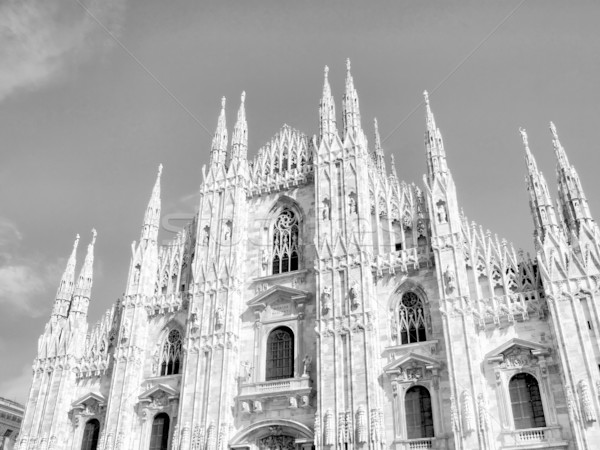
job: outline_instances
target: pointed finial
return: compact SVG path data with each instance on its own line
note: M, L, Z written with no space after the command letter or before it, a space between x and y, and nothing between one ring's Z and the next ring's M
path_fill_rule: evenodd
M424 98L424 99L426 106L429 106L429 95L427 90L424 90L423 94Z
M160 180L163 168L163 166L161 162L158 167L157 181Z
M351 63L350 58L347 58L346 61L346 66L347 72L350 72L351 70Z
M524 128L520 127L519 130L520 133L522 138L523 143L527 150L528 148L529 150L528 138L526 130Z
M376 117L374 117L374 127L376 135L380 134L379 133L378 126L378 122Z
M556 141L558 141L558 136L557 131L555 125L551 120L550 122L550 129L553 136L553 139Z
M326 80L328 77L329 68L326 64L324 67L324 76Z
M241 103L244 104L245 102L245 100L246 94L244 90L241 95Z
M97 232L95 228L94 228L90 231L92 231L92 240L90 244L92 247L93 245L94 247L97 236Z
M77 253L76 252L80 238L80 235L78 234L76 234L76 237L73 246L73 253Z
M226 105L226 98L224 95L221 100L221 104L222 110L224 110Z

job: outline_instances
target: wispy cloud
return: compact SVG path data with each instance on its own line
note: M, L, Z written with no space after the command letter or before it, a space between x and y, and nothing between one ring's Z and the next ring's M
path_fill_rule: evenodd
M98 25L90 16L90 13L114 34L119 34L126 0L81 0L89 12L85 11L76 1L52 0L6 0L0 4L0 94L0 101L17 92L37 89L62 78L71 68L84 62L97 52L106 50L115 43Z
M32 383L32 369L30 364L23 367L18 375L12 378L6 380L0 381L0 391L3 397L16 401L23 404L27 401L28 394Z
M65 263L64 259L49 261L41 255L27 255L22 252L21 245L22 235L17 226L9 220L0 217L0 303L5 314L24 314L34 317L47 313L47 308L40 308L38 303L52 291L52 287L58 285L62 269ZM43 299L48 302L47 298Z

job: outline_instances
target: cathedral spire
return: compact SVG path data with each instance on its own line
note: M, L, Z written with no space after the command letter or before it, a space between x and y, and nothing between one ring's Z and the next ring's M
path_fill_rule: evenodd
M430 106L428 92L423 92L426 109L426 116L427 130L425 134L425 142L427 158L428 171L428 175L430 182L439 175L444 175L448 172L445 152L442 137L439 128L436 126L435 119Z
M326 140L329 144L338 133L336 125L336 115L334 99L332 95L328 77L329 68L325 65L324 70L324 80L323 91L320 106L320 141Z
M211 166L220 166L225 163L228 143L228 134L226 124L226 117L225 112L226 98L222 96L221 103L221 109L216 130L212 141L211 154Z
M351 64L350 59L346 59L346 73L345 94L343 98L343 115L344 137L350 134L354 136L359 136L362 131L358 96L354 84L353 78L351 72Z
M245 109L245 99L246 93L242 91L241 97L241 101L237 116L237 120L234 129L232 137L232 149L231 160L240 159L247 159L248 133Z
M375 147L374 152L374 158L376 167L379 172L385 174L386 170L384 152L382 147L377 118L374 118Z
M74 290L74 283L76 260L76 253L80 237L77 233L72 250L58 288L52 315L59 317L67 317L69 307Z
M568 234L574 233L579 236L580 227L582 223L592 224L593 220L589 208L588 202L584 192L577 172L574 167L570 164L565 151L559 140L556 128L554 124L550 121L550 128L553 138L553 144L557 160L557 172L560 210L561 208Z
M545 178L538 168L534 157L530 150L527 133L523 128L519 128L525 150L525 158L528 171L527 182L527 186L530 196L530 208L534 222L535 230L534 235L543 241L549 232L559 234L560 229Z
M141 235L141 241L151 241L156 242L158 238L158 232L160 219L161 205L161 176L163 167L161 163L158 168L157 176L144 218L144 222Z
M86 256L77 281L75 285L74 298L71 308L70 315L74 313L80 313L84 316L86 316L91 295L91 291L93 280L94 247L96 239L97 233L95 229L92 229L92 239L88 246Z

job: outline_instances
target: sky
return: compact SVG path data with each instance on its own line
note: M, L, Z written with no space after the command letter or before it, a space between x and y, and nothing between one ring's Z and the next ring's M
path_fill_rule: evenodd
M171 238L174 231L193 215L197 205L202 166L207 163L222 96L227 96L227 118L231 135L241 92L245 90L250 157L286 123L310 135L318 133L318 110L325 64L330 67L329 75L340 121L346 58L350 58L360 102L363 128L373 143L372 117L377 117L386 155L394 154L399 178L421 185L425 170L423 89L429 90L432 108L444 139L449 166L456 183L459 201L468 218L529 252L533 250L532 225L525 182L524 153L518 127L528 129L530 147L555 194L555 157L548 125L553 120L570 159L579 172L593 214L600 214L598 127L600 120L600 42L596 19L600 16L600 2L543 0L469 1L294 1L94 0L3 0L0 7L0 351L0 396L26 401L37 340L49 318L56 290L76 233L82 236L78 261L81 265L93 226L98 230L94 284L89 314L91 324L124 292L132 241L138 239L144 213L159 163L163 163L161 240Z

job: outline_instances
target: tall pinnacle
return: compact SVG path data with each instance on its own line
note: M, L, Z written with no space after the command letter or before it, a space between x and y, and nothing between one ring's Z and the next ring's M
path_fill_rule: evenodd
M444 175L448 172L446 158L443 141L439 128L436 126L435 119L430 106L428 91L423 92L426 109L426 118L427 130L425 134L425 141L429 180L431 181L439 175Z
M66 317L68 314L68 309L74 290L74 283L76 260L76 253L80 237L77 233L73 246L72 251L68 260L57 291L56 298L52 314L54 316L59 316Z
M382 147L377 118L374 118L375 147L374 152L374 158L376 167L379 172L385 174L386 170L384 152Z
M550 128L553 138L553 144L557 160L557 171L559 198L558 199L567 230L571 234L579 235L580 227L582 223L592 224L593 220L589 208L588 202L586 197L578 174L574 167L570 164L565 151L559 140L556 128L554 124L550 121Z
M542 173L538 170L536 161L530 150L528 138L526 131L522 128L519 128L525 150L525 158L528 171L527 182L527 186L530 196L530 207L535 229L534 235L543 241L548 232L559 234L560 230L551 198L546 181Z
M330 144L333 139L338 133L336 125L336 115L334 99L332 95L328 77L329 68L325 65L324 70L324 80L323 91L319 109L320 119L320 141L326 140Z
M212 141L211 154L211 166L225 165L228 141L228 134L226 124L226 120L225 109L226 101L225 97L222 97L221 104L221 109L216 130Z
M160 222L161 202L161 185L160 185L163 166L159 164L157 176L149 202L145 213L141 236L141 241L151 241L156 242L158 237L158 231Z
M234 129L232 137L232 150L231 159L233 160L238 158L243 159L247 159L248 132L245 109L245 92L242 92L241 97L241 101L237 116L237 120Z
M97 235L96 229L92 229L92 239L87 248L87 253L75 287L75 296L80 296L90 299L91 291L93 280L93 271L94 251L94 247Z
M346 79L345 94L343 98L343 114L344 136L351 134L354 136L358 136L362 131L358 96L355 88L351 71L351 66L350 59L346 59Z

